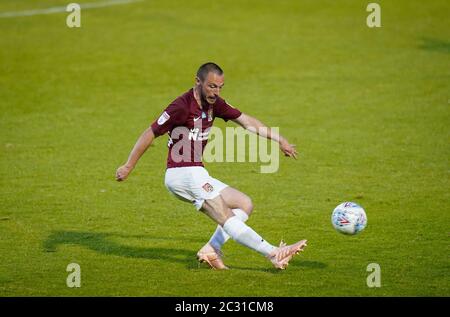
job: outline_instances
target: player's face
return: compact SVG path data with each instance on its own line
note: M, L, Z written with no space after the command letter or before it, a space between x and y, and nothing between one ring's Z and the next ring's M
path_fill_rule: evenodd
M214 104L220 94L221 89L224 85L224 75L219 75L213 72L209 72L204 81L197 80L198 85L200 85L201 89L201 98L205 101L210 104Z

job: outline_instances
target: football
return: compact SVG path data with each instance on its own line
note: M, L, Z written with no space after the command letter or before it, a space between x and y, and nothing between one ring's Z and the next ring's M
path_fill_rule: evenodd
M349 235L354 235L362 231L366 227L367 223L367 217L365 211L362 207L355 203L351 202L345 202L340 204L333 210L331 218L332 224L333 226L338 232Z

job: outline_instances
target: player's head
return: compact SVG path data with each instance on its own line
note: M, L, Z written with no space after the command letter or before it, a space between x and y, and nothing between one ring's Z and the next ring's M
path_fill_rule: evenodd
M197 72L196 81L196 85L200 93L201 100L213 105L217 99L224 84L224 75L223 71L216 63L209 62L200 66Z

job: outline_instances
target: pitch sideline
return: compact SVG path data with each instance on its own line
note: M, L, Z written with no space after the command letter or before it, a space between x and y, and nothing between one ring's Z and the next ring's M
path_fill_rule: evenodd
M60 6L58 7L52 7L44 9L27 10L21 11L0 12L0 18L8 18L19 17L40 15L57 13L66 12L66 6ZM90 3L80 4L81 9L88 9L99 8L117 5L132 4L130 3L141 2L145 0L107 0L109 1L96 2Z

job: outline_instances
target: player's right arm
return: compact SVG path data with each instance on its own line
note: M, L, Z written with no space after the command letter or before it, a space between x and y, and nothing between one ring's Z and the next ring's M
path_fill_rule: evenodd
M152 143L154 139L166 133L175 127L185 122L189 113L186 102L183 97L179 97L168 106L157 120L153 122L149 128L143 132L137 141L130 154L126 163L118 168L116 172L116 180L121 181L125 180L134 168L140 158Z
M116 180L121 181L125 180L134 168L140 158L145 152L152 143L155 138L155 136L151 127L150 127L144 131L137 141L130 154L126 163L118 168L116 172Z

